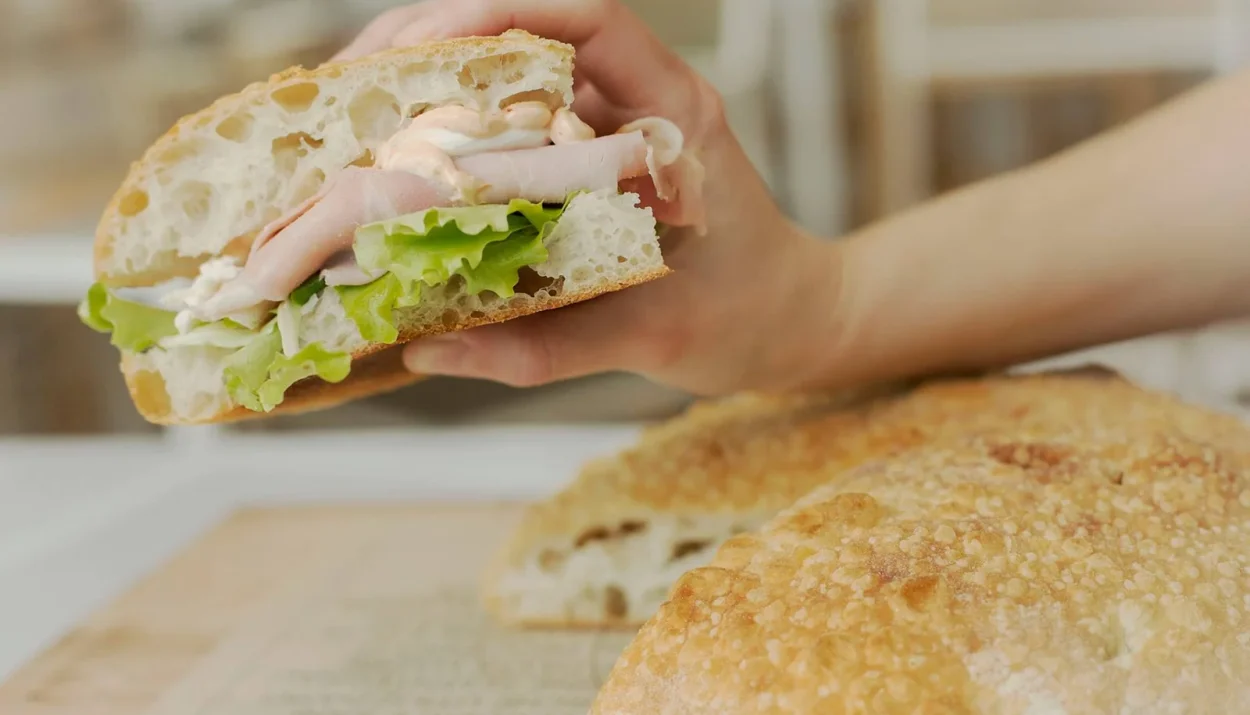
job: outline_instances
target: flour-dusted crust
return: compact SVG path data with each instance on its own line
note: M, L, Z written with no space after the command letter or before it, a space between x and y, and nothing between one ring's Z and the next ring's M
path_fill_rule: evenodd
M619 660L592 709L595 715L982 713L986 715L1240 712L1250 700L1250 433L1242 422L1113 383L1044 379L937 387L904 409L919 419L972 418L957 404L971 398L992 416L978 426L828 475L822 485L758 530L726 541L708 565L687 572ZM1072 399L1081 390L1107 390L1100 399Z
M818 419L840 419L854 407L905 389L900 384L828 394L774 395L748 394L697 403L681 417L648 427L633 448L589 462L570 486L549 500L530 505L516 530L492 560L483 583L485 608L508 624L586 627L637 627L664 601L674 581L684 572L709 560L720 543L736 534L755 529L811 487L816 475L790 470L788 457L803 461L803 425Z

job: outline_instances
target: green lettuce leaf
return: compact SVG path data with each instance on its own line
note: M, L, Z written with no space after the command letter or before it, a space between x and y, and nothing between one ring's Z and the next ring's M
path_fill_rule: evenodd
M390 271L404 283L409 293L419 281L433 287L447 282L454 275L471 276L480 290L491 290L502 296L511 296L517 282L516 269L545 261L548 255L541 240L563 213L565 205L550 207L515 198L508 204L431 209L363 226L357 231L354 249L358 264L367 271ZM487 252L488 247L515 238L524 240L512 246ZM527 263L512 265L521 260Z
M483 252L481 261L475 266L465 266L459 272L466 280L466 290L472 294L490 291L503 298L513 297L519 278L519 272L521 268L546 262L548 255L544 242L548 230L540 231L530 228L516 232L506 240L490 244ZM546 225L552 228L557 224L553 222Z
M269 412L282 403L286 392L293 384L305 378L315 376L327 382L339 383L350 374L351 360L349 354L329 351L319 344L310 344L289 358L282 353L281 338L274 322L270 322L250 344L237 352L228 360L224 375L229 394L235 402L253 411Z
M314 274L292 292L289 298L296 306L304 306L315 296L320 294L326 288L326 282L319 272Z
M342 286L336 288L346 315L355 323L362 337L370 342L390 344L397 340L398 332L393 313L394 309L404 294L404 288L399 278L389 273L368 284L361 286Z
M178 334L174 321L176 313L121 299L110 293L103 284L96 283L90 287L86 296L78 308L78 316L83 323L97 332L111 333L111 344L123 350L134 352L141 352L153 346L162 339Z

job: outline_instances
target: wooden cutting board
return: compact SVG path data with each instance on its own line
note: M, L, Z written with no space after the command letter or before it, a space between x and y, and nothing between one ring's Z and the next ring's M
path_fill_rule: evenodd
M326 506L250 509L238 513L71 632L0 687L0 711L6 715L337 715L418 713L472 715L502 712L582 715L629 636L625 633L519 632L497 627L477 608L476 583L484 565L521 514L516 505L426 504L346 507Z

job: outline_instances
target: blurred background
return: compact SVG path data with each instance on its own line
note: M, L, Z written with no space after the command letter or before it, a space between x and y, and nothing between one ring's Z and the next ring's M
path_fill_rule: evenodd
M1245 65L1250 17L1240 0L628 0L657 32L715 82L726 95L733 126L788 212L812 228L832 237L936 193L1035 161L1133 117L1216 74ZM129 404L108 339L79 326L72 307L90 281L88 246L95 220L132 159L183 114L292 64L318 65L366 23L399 0L0 0L0 436L132 434L150 432ZM605 376L534 390L442 379L324 413L237 428L245 431L535 422L633 422L663 418L683 409L689 398L628 376ZM1197 335L1164 336L1094 352L1140 379L1230 408L1250 406L1250 369L1242 366L1250 331L1231 326Z

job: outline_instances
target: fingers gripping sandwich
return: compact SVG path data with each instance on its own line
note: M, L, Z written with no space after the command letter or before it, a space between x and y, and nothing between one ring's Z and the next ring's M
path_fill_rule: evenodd
M700 182L677 126L661 118L644 118L600 137L571 110L573 49L566 45L512 30L500 36L435 42L307 71L296 67L184 119L137 162L100 220L95 247L96 282L80 306L80 318L92 328L110 334L136 406L149 421L165 424L217 422L328 406L410 382L392 346L426 335L507 320L655 279L666 273L652 214L621 181L651 180L660 199L694 206Z

